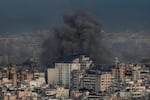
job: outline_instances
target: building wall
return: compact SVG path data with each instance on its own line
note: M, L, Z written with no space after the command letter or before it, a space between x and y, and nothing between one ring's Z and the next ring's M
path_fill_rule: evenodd
M135 67L133 67L132 76L133 81L136 81L142 77L140 77L141 75L140 76L141 71L141 67L137 66Z
M48 80L48 84L51 84L58 83L59 79L59 69L57 68L48 68L47 74L48 76L47 75Z
M66 87L70 87L71 85L71 72L74 70L80 70L80 63L56 63L55 66L55 68L58 68L59 72L59 82L61 83Z
M98 79L97 75L95 74L84 74L82 81L82 88L85 88L91 90L91 89L96 90L97 90L97 85L99 84L97 79Z
M82 66L84 70L85 69L89 68L92 62L89 57L85 56L80 56L82 57L78 56L80 57L74 58L74 60L67 62L63 61L65 62L56 62L55 64L55 68L52 68L48 69L48 83L51 84L54 82L56 82L54 83L58 82L68 88L72 87L71 86L71 83L72 75L71 75L73 70L81 70L81 66Z
M26 77L28 81L32 81L33 79L33 73L29 72L28 72L26 76Z
M112 87L114 80L114 76L110 73L103 73L105 74L101 74L100 77L100 89L101 91L105 91L105 90L110 88L111 85Z
M40 78L36 79L37 87L41 87L42 85L46 83L45 78L46 77L38 77Z
M4 100L16 100L16 96L14 95L5 95L3 99Z
M17 74L15 72L13 75L12 84L15 88L17 85Z
M79 70L73 70L71 74L71 83L72 87L79 89L81 86L81 80L83 76L81 71Z

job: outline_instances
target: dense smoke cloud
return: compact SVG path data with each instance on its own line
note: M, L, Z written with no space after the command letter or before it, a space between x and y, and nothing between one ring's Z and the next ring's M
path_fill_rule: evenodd
M46 64L53 62L55 59L61 56L67 55L78 54L84 54L88 55L97 63L110 63L111 59L110 55L111 55L109 51L106 49L102 43L102 28L101 24L98 23L90 14L83 12L78 12L73 15L68 15L64 16L64 26L58 28L54 28L53 33L51 33L49 39L45 41L43 45L44 49L44 51L42 57L43 62Z

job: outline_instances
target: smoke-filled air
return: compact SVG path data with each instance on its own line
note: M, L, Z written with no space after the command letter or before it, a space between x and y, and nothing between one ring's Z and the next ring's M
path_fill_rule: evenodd
M92 16L88 13L87 12L79 11L72 15L66 15L63 17L64 23L64 25L60 27L57 27L53 28L53 33L52 31L49 35L49 38L43 43L43 47L42 62L45 64L51 63L57 59L59 57L66 55L82 54L89 55L92 59L94 62L103 64L107 63L107 64L111 62L111 54L107 48L103 45L102 40L103 37L102 26L96 19L96 18Z

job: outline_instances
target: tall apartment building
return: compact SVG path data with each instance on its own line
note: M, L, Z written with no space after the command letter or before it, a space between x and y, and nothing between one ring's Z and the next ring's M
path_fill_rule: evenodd
M59 74L59 82L63 84L64 85L66 86L64 87L70 87L71 85L71 72L74 70L80 70L80 63L57 63L56 62L55 67L58 68Z
M82 85L81 84L83 76L83 72L80 70L73 70L71 74L71 83L72 87L77 89L81 88Z
M126 66L123 64L118 64L114 67L116 68L113 68L112 73L113 74L115 78L115 82L117 83L118 81L118 83L126 81L125 80L125 76Z
M135 66L133 67L132 76L132 80L135 81L139 80L141 77L141 67L139 66Z
M81 87L84 88L91 90L95 90L98 91L99 89L99 77L98 79L99 75L95 74L87 74L89 73L85 74L84 75L82 79Z
M113 77L112 73L108 72L104 73L103 73L100 75L99 84L100 82L99 86L101 87L99 87L101 91L104 91L110 89L114 82L114 75Z
M48 84L54 85L58 84L59 80L59 68L48 68L47 71L47 80Z
M49 78L48 82L50 83L53 81L51 80L50 79L51 76L51 79L55 79L55 77L57 81L57 78L58 78L58 82L64 85L64 86L69 88L70 86L71 88L71 74L73 70L80 70L81 68L84 69L88 69L90 66L92 62L89 57L82 55L83 56L77 55L73 55L69 56L66 56L59 59L55 64L55 68L53 69L48 69L48 80ZM49 76L52 71L56 71L54 72L58 73L58 75ZM57 77L55 76L59 76Z
M110 72L104 72L102 73L85 73L81 79L81 88L85 88L91 90L100 91L104 91L110 89L114 82L114 77L112 73Z

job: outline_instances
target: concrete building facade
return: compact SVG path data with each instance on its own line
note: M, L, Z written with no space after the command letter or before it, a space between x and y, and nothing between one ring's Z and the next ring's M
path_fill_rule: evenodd
M113 75L110 73L102 73L100 76L100 82L99 80L100 85L99 83L100 88L99 86L100 90L100 91L104 91L109 89L109 87L110 89L114 82L114 75Z

